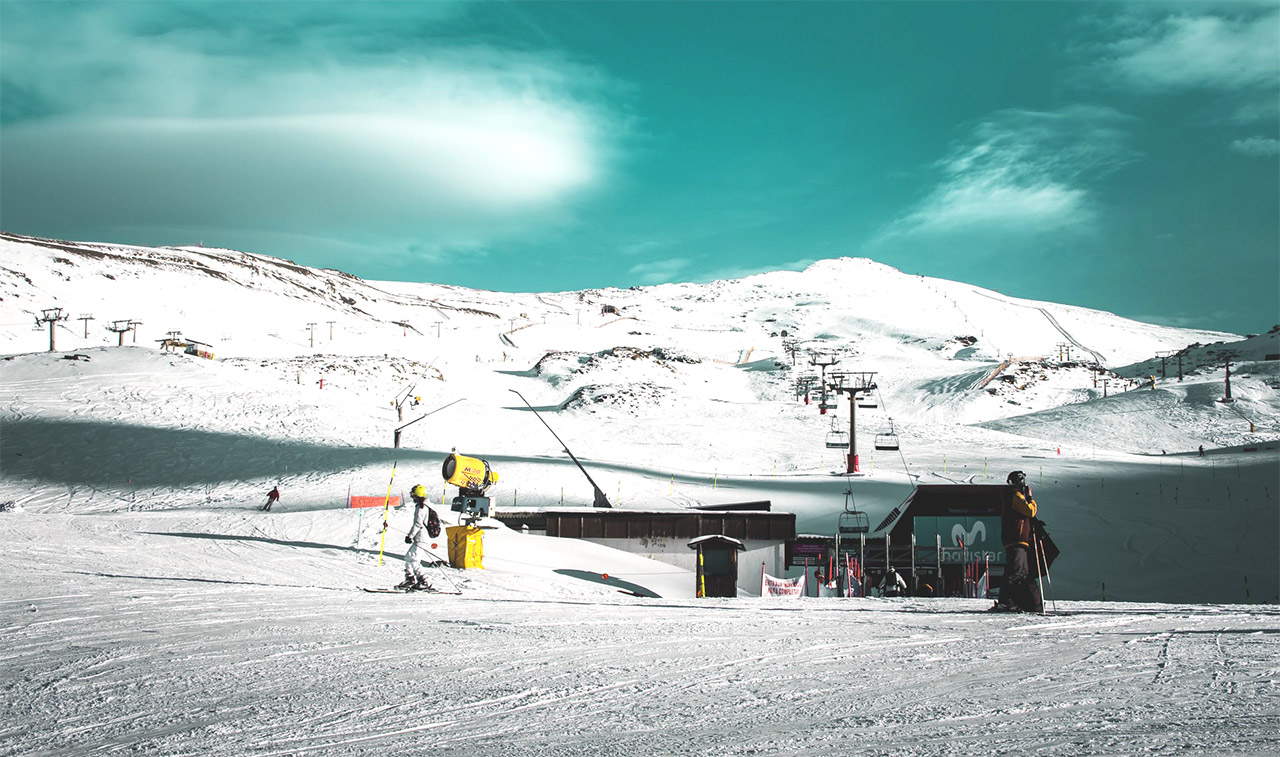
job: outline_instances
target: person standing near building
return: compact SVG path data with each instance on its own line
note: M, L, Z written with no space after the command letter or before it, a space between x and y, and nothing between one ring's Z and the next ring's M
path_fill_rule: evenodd
M1012 471L1007 478L1007 482L1012 488L1009 498L1005 501L1002 517L1002 540L1006 553L1004 579L997 604L991 609L1033 612L1043 612L1042 598L1036 580L1040 573L1031 569L1031 560L1036 559L1032 546L1035 542L1033 523L1039 509L1022 471Z

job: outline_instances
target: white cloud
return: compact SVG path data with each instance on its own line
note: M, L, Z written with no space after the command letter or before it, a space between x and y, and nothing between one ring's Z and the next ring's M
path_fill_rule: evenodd
M1273 87L1280 79L1280 10L1251 17L1228 18L1220 15L1172 15L1159 20L1136 33L1111 45L1109 58L1105 64L1120 83L1146 90L1199 88L1236 89L1264 85Z
M1245 155L1259 157L1274 157L1280 155L1280 140L1273 138L1255 136L1247 138L1234 140L1229 147L1234 151Z
M754 275L779 271L802 271L818 261L813 258L804 258L787 262L770 262L752 266L735 265L717 268L707 273L691 278L692 283L704 283L723 280L740 279Z
M42 54L48 40L33 34L5 42L5 77L38 86L45 109L6 124L2 134L6 190L21 185L28 198L10 209L40 212L34 198L59 195L67 185L106 198L85 208L85 220L115 225L261 229L265 234L344 233L367 241L393 228L433 247L471 247L568 220L574 199L601 182L621 127L600 103L604 84L598 72L547 54L473 44L406 45L389 23L375 28L343 26L353 37L315 40L335 28L325 23L286 38L294 43L278 50L237 37L239 28L176 24L163 35L135 30L136 4L55 6L75 44L65 41L57 57ZM404 4L389 10L415 18L431 11ZM388 39L385 49L355 31ZM318 14L339 13L337 4L313 10ZM281 5L301 15L312 6ZM258 9L236 7L258 20Z
M1229 122L1240 124L1249 124L1265 122L1274 122L1280 119L1280 98L1272 97L1264 97L1237 105L1228 117Z
M969 139L955 147L950 155L937 164L943 175L937 186L915 207L881 232L878 242L891 237L911 235L935 235L962 232L1037 232L1090 223L1094 216L1084 181L1114 171L1132 158L1122 126L1129 118L1114 110L1092 106L1075 106L1054 112L1013 110L999 112L975 128Z
M628 274L635 276L641 284L655 284L671 282L683 271L689 267L691 261L686 258L671 258L667 259L650 261L634 265L628 270Z

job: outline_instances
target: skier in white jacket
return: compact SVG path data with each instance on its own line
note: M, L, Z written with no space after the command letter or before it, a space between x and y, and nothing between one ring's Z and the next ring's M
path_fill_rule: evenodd
M420 560L420 546L427 544L432 536L429 526L432 520L436 520L435 529L438 536L439 526L433 510L426 504L426 488L419 484L411 489L410 494L415 503L414 522L404 540L410 546L405 555L405 580L395 588L407 590L431 590L432 586L425 576Z

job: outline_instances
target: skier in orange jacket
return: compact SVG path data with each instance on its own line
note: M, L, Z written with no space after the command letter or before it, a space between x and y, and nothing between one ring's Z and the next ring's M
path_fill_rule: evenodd
M996 610L1019 610L1029 612L1042 612L1043 602L1037 582L1038 569L1032 570L1033 545L1035 541L1033 523L1039 509L1022 471L1012 471L1006 479L1012 490L1002 512L1002 539L1006 553L1004 580Z

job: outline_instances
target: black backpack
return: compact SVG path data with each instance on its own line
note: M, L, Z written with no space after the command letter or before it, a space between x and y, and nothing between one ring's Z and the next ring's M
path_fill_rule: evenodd
M430 537L435 538L439 536L441 532L441 528L440 521L434 509L428 507L428 517L426 529Z

